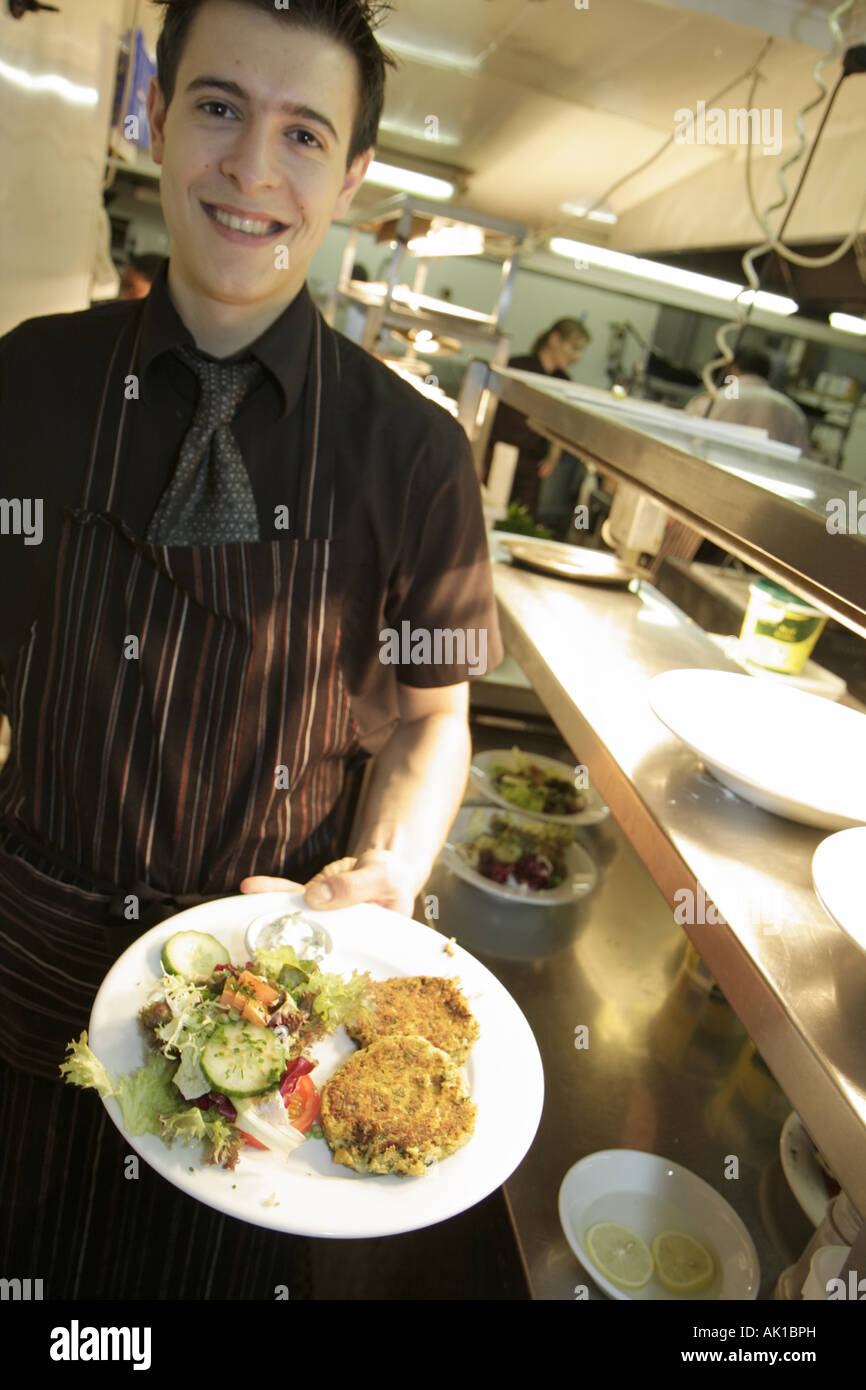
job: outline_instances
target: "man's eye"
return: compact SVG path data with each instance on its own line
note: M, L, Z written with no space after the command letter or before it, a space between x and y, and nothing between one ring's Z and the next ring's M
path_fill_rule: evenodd
M219 115L226 112L234 114L228 104L222 101L214 100L210 100L200 104L199 108L209 114Z
M303 144L308 148L323 148L321 141L313 133L306 129L297 129L290 132L291 138Z

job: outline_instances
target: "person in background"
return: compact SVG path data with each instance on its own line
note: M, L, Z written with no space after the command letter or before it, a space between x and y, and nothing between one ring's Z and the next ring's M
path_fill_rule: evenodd
M140 255L131 255L123 271L118 298L123 300L142 299L150 293L152 283L165 258L153 252Z
M361 343L366 322L366 312L356 304L349 303L345 311L344 321L342 330L346 336L356 343ZM353 266L350 279L354 282L368 283L370 278L367 268L361 262L356 262Z
M493 423L486 462L485 477L489 469L495 444L501 442L517 446L519 454L510 501L524 504L535 517L537 510L541 480L552 474L560 461L561 450L530 429L524 415L506 404L500 402ZM567 370L578 361L590 339L590 333L579 319L565 318L555 323L537 338L528 355L511 358L507 364L514 369L570 380Z
M732 362L718 371L722 382L733 376L735 380L726 387L722 385L714 403L706 392L692 399L685 408L688 414L766 429L770 439L798 447L804 453L808 453L810 446L809 428L804 412L787 396L769 385L771 363L768 354L758 349L738 349Z

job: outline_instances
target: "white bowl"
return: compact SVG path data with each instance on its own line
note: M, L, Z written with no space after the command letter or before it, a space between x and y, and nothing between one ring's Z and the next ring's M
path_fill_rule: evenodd
M609 809L596 790L591 785L581 792L585 799L584 810L571 814L560 815L526 810L511 803L502 795L491 775L491 769L498 763L514 768L521 758L535 764L551 776L573 783L574 768L551 758L521 751L512 748L485 751L473 754L470 775L471 783L481 794L512 814L528 820L537 820L551 824L581 826L597 824L610 814Z
M812 880L819 901L834 921L861 950L866 950L866 904L863 891L863 864L866 857L866 826L844 829L819 843L812 860Z
M597 872L594 862L584 848L575 841L567 845L563 855L567 875L555 889L534 890L525 885L500 884L484 876L463 858L457 847L469 843L486 830L494 817L501 817L507 813L496 809L466 807L459 811L449 832L449 837L439 856L439 861L465 881L504 901L550 907L570 903L588 894L596 884ZM515 823L526 822L528 829L538 829L531 818L511 808L506 816Z
M757 1299L760 1283L760 1265L754 1244L739 1216L717 1191L686 1168L655 1154L625 1149L595 1152L575 1164L566 1174L559 1192L559 1217L569 1245L595 1284L614 1299L648 1301L745 1301ZM654 1273L642 1290L629 1291L616 1287L594 1264L585 1245L586 1233L594 1224L605 1221L618 1222L636 1231L651 1247L653 1239L663 1231L679 1231L700 1241L715 1256L716 1274L711 1284L699 1293L685 1296L669 1292Z
M827 699L744 675L701 669L669 670L653 678L649 685L649 703L658 718L703 760L710 772L726 787L763 809L804 824L831 829L843 829L866 822L866 715Z

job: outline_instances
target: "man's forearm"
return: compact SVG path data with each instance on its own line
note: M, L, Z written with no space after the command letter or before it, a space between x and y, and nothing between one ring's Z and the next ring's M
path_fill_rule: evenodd
M460 803L465 786L472 749L466 718L456 714L434 714L400 724L377 756L364 805L362 826L354 852L357 856L368 850L393 851L405 867L407 881L416 895L423 886Z

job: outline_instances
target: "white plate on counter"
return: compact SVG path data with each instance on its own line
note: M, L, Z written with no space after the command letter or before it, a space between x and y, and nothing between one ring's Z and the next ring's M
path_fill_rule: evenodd
M830 1187L831 1180L816 1156L816 1147L798 1114L792 1111L782 1129L780 1137L780 1159L784 1174L790 1188L801 1209L816 1228L823 1221L828 1203L836 1193Z
M599 585L626 586L639 576L635 568L623 564L615 554L582 546L575 546L565 543L533 538L509 539L502 542L515 564L543 574L574 581Z
M527 819L538 820L549 824L578 826L597 824L610 814L608 807L594 788L576 789L584 801L583 809L572 814L556 814L526 810L510 802L502 795L489 771L497 762L512 768L520 762L535 764L550 775L574 785L574 768L559 761L540 755L531 754L512 748L473 753L470 777L473 786L479 793L511 813Z
M576 1163L565 1176L559 1192L559 1218L570 1247L590 1277L609 1297L624 1301L677 1301L756 1300L760 1284L760 1267L757 1253L747 1228L729 1203L711 1186L688 1169L655 1154L625 1149L595 1152ZM713 1256L715 1273L711 1284L696 1293L676 1294L665 1288L654 1271L646 1286L635 1291L619 1288L596 1267L586 1247L586 1232L598 1222L615 1222L631 1228L651 1247L655 1237L665 1231L678 1231L699 1241Z
M866 897L863 868L866 861L866 826L842 830L822 841L815 851L812 861L812 876L814 888L822 905L836 923L861 949L866 950Z
M483 832L493 818L502 818L503 811L467 807L460 810L449 832L448 841L439 855L439 861L467 882L496 897L508 901L539 906L555 906L572 902L590 892L597 880L597 871L589 854L575 841L563 850L567 875L556 888L549 890L534 890L525 885L494 882L478 871L459 853L458 846L470 842ZM525 821L529 829L535 828L531 819L515 813L513 808L509 808L509 819L517 823Z
M700 757L710 772L726 787L761 808L800 823L835 830L866 824L866 715L844 705L808 693L757 680L751 676L708 670L675 670L656 676L649 684L649 702L658 719Z
M420 923L369 903L320 914L306 907L300 895L273 893L238 896L201 905L175 916L141 936L114 964L97 994L90 1020L89 1045L111 1074L133 1071L146 1062L146 1046L137 1022L138 1011L161 974L160 954L163 944L178 930L193 930L215 935L235 963L247 959L246 932L252 922L302 909L304 917L324 929L326 946L321 969L343 974L367 970L374 979L413 975L457 977L481 1032L464 1068L468 1089L477 1106L476 1132L465 1146L418 1177L363 1175L334 1162L325 1140L311 1138L287 1158L264 1151L245 1150L235 1171L203 1165L198 1148L165 1145L156 1135L128 1136L115 1099L102 1102L131 1147L165 1179L205 1205L252 1224L299 1235L344 1238L378 1237L424 1228L468 1209L502 1184L522 1160L535 1137L543 1102L543 1071L537 1044L523 1014L500 982L472 956L455 944L448 955L446 937ZM320 1087L355 1048L343 1027L311 1049L317 1065L311 1077ZM80 1153L75 1161L88 1162L88 1154Z

